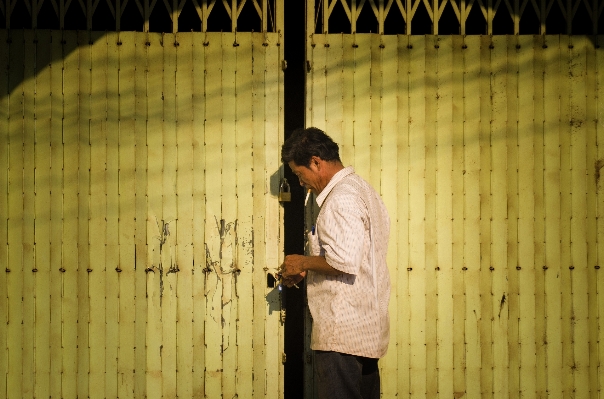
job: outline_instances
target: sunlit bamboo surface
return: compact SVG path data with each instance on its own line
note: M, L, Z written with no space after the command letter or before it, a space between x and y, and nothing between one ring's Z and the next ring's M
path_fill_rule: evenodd
M267 274L276 270L282 255L282 214L276 197L281 174L279 150L283 134L283 101L280 36L275 33L108 33L0 30L0 397L13 398L204 398L282 398L282 327L277 289L267 287Z
M388 259L392 280L390 349L381 363L383 398L590 398L600 397L604 387L601 365L604 359L604 273L600 267L604 250L604 224L599 216L604 207L601 174L604 163L604 91L604 53L594 41L604 43L604 37L540 36L390 36L371 34L328 34L308 37L307 125L323 128L340 144L342 159L381 192L392 219Z

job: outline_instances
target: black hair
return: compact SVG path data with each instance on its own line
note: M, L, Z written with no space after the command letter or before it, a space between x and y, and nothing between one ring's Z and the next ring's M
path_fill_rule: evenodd
M283 143L281 153L282 162L287 163L293 161L296 165L309 167L312 156L316 156L325 161L336 161L341 162L339 155L339 147L325 132L320 129L313 127L303 129L298 129L294 130L289 138Z

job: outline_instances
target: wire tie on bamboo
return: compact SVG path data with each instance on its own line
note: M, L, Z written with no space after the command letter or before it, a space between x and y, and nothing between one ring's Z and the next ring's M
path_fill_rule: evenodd
M598 269L599 271L600 267L599 265L595 265L594 267L597 271Z

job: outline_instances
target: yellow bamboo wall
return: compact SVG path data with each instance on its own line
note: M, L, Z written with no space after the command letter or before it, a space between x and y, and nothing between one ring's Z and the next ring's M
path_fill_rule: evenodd
M267 286L267 273L276 271L282 256L281 210L276 197L280 172L279 150L283 133L281 51L279 34L241 33L106 33L0 30L0 307L0 397L182 398L275 398L282 397L282 330L278 292Z
M370 34L310 36L308 45L310 66L307 88L307 126L323 127L341 146L341 158L381 192L392 220L388 260L392 278L391 317L391 340L388 355L381 361L383 398L418 398L599 397L604 388L601 365L604 358L604 273L600 268L604 251L604 232L601 169L604 164L604 91L604 52L591 41L604 42L604 37L532 36L389 36Z

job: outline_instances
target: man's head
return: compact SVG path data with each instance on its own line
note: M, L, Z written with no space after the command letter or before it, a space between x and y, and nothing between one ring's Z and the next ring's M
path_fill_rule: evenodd
M285 142L282 147L282 161L288 164L292 170L299 178L300 184L311 190L317 194L321 192L335 173L343 168L339 155L338 145L326 134L322 130L312 127L305 129L297 129L292 134Z

